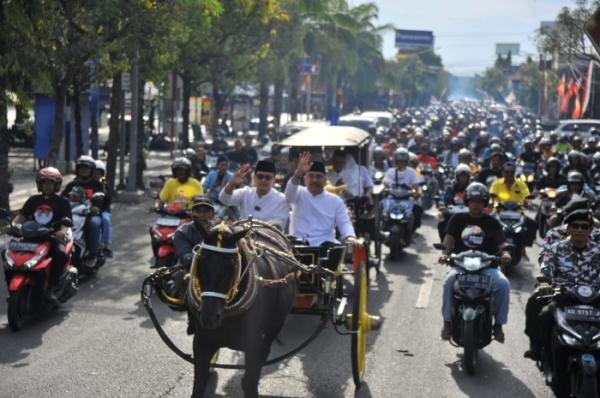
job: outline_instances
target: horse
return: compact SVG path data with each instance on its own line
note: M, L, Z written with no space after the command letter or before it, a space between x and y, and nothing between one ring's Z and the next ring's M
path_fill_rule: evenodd
M198 228L203 244L196 246L185 301L194 331L193 347L194 361L194 380L192 398L199 398L204 396L209 376L210 361L220 347L224 347L245 352L245 372L241 383L245 398L258 397L258 385L262 368L269 354L271 345L283 326L287 316L291 311L297 290L296 273L289 264L277 260L276 251L292 253L291 243L278 229L265 223L243 220L227 226L222 223L208 231ZM256 255L257 246L262 248L260 257Z

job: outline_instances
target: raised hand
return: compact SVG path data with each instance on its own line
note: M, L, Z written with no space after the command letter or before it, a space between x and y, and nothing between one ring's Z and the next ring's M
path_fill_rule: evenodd
M251 173L252 169L252 167L248 164L244 164L237 169L233 176L231 181L233 185L240 185L244 183L245 183L247 175Z
M310 169L311 164L310 160L312 155L308 152L303 152L300 156L298 162L297 168L296 169L296 173L295 173L297 177L300 177L307 173Z

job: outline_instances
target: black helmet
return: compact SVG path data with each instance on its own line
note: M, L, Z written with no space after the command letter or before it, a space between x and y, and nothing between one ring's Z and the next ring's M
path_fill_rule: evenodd
M95 170L96 166L95 160L90 156L86 155L82 155L77 159L76 164L76 173L80 167L86 167L90 168L92 172Z
M568 159L569 163L573 163L573 162L578 160L581 161L585 156L584 154L579 151L575 150L571 150L568 154Z
M175 170L180 168L185 170L186 171L186 175L188 178L191 174L191 170L192 166L191 161L184 157L179 157L174 160L171 165L172 174L175 179Z
M386 158L386 154L384 149L383 148L378 146L379 147L375 147L372 154L374 160L375 159L384 159Z
M567 178L568 183L579 183L583 184L584 182L584 177L582 173L578 171L574 170L568 173Z
M468 159L472 159L472 153L469 149L465 148L463 148L459 150L458 154L458 158L459 160Z
M473 182L467 187L464 193L464 200L466 204L471 199L479 199L483 200L486 205L489 200L489 195L488 190L484 184L477 182Z
M553 164L557 166L560 170L561 164L560 160L556 157L553 156L549 158L548 159L546 162L546 168Z
M463 229L461 236L464 245L470 249L475 249L481 246L485 237L485 233L481 227L474 225L470 225Z

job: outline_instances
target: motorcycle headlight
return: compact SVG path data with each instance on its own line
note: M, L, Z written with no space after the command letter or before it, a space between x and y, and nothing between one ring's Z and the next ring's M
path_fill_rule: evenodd
M522 225L518 224L514 226L514 232L516 233L520 233L522 229Z
M26 268L30 269L36 266L39 261L44 257L47 252L47 248L45 246L40 252L29 260L24 264Z
M556 318L558 325L562 330L564 332L571 335L576 338L581 340L582 336L573 329L567 322L565 318L564 314L560 309L556 309Z

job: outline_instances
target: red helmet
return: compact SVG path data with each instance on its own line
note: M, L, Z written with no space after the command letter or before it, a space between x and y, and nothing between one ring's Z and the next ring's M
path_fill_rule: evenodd
M55 183L55 192L59 191L61 187L63 178L59 170L53 167L47 167L40 170L39 171L36 178L36 184L39 192L41 189L41 182L44 180L49 180Z

